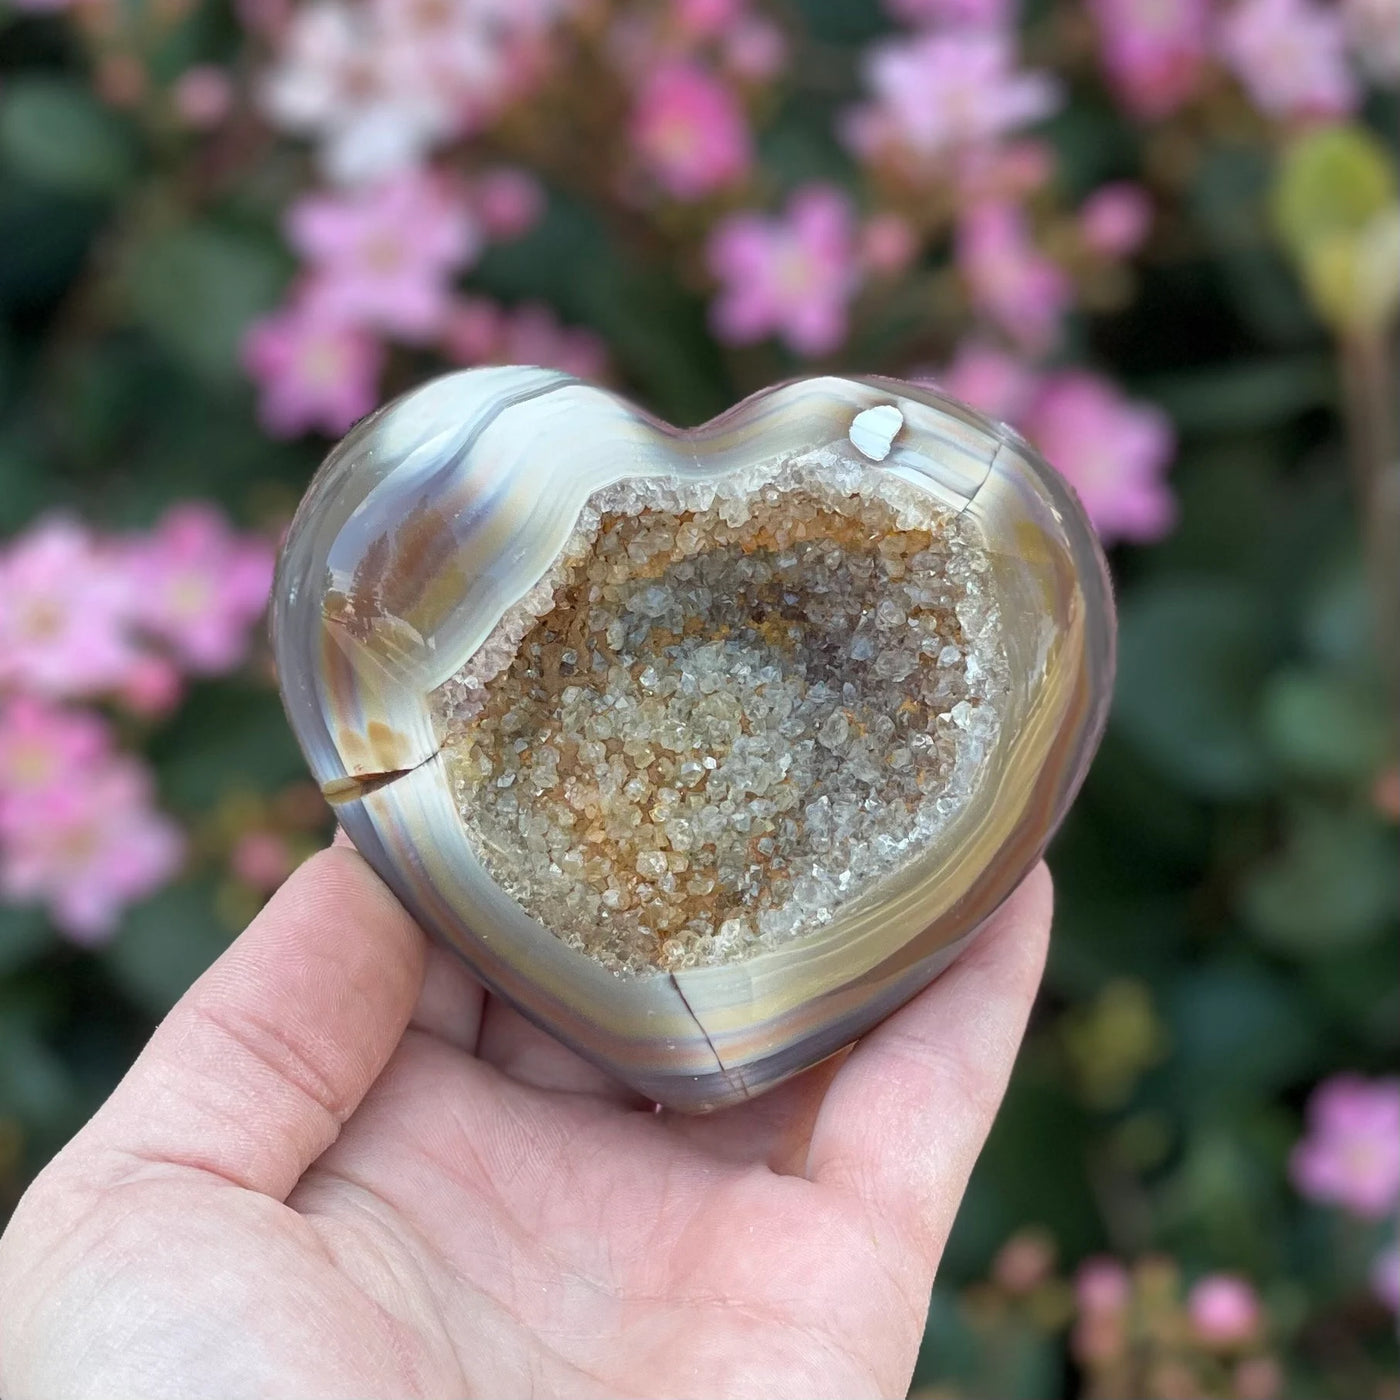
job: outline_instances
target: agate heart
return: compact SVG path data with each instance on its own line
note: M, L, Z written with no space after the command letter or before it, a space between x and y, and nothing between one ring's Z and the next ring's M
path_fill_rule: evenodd
M365 420L330 454L296 515L281 560L272 627L284 701L307 760L353 842L423 926L458 952L484 983L562 1041L660 1104L695 1111L756 1095L851 1042L939 974L1034 864L1070 804L1100 736L1113 678L1113 605L1101 552L1073 493L1016 434L925 388L878 378L814 378L771 389L691 432L658 423L613 394L543 369L465 371L425 385Z

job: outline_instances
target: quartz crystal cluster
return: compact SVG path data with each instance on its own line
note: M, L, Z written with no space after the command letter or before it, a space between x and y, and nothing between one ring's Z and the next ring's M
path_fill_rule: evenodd
M1007 669L985 553L973 528L894 474L818 453L695 482L676 476L629 480L593 492L555 563L432 700L453 794L472 845L492 878L547 930L619 973L728 963L811 931L925 850L966 803L997 734Z
M610 392L544 369L514 366L466 371L425 384L359 424L328 457L289 528L275 591L273 638L283 698L312 770L355 847L424 929L457 953L491 993L656 1104L699 1112L749 1100L850 1044L944 972L1033 867L1070 806L1098 742L1112 692L1115 620L1106 566L1089 522L1069 487L1014 433L922 385L872 377L817 376L770 388L705 424L674 429Z

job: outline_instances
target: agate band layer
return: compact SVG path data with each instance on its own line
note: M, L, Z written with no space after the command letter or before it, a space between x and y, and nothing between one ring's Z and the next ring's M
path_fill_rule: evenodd
M295 516L280 565L272 629L287 712L311 768L352 842L426 930L457 951L485 984L571 1048L661 1105L696 1112L753 1097L850 1043L925 986L955 957L1037 861L1073 799L1100 737L1113 679L1113 604L1102 554L1073 492L1015 433L926 388L875 378L813 378L767 390L694 431L661 425L616 395L546 370L509 368L466 371L423 386L361 423L330 455Z

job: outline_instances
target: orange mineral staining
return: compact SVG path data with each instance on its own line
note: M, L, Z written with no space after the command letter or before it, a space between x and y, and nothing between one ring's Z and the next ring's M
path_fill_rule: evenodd
M602 492L547 581L483 649L487 673L470 665L439 693L439 718L456 799L474 846L490 875L545 927L620 972L730 961L819 925L926 847L972 786L982 754L995 738L1002 663L994 610L981 587L987 560L953 517L927 511L918 521L874 492L838 488L810 471L759 488L744 502L719 497L706 506L664 484L631 483L631 495Z

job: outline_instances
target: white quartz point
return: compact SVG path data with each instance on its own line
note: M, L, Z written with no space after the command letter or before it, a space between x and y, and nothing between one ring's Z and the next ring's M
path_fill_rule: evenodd
M863 410L853 418L849 431L849 438L858 451L872 461L881 462L887 457L894 439L905 422L901 411L893 405L885 404Z

